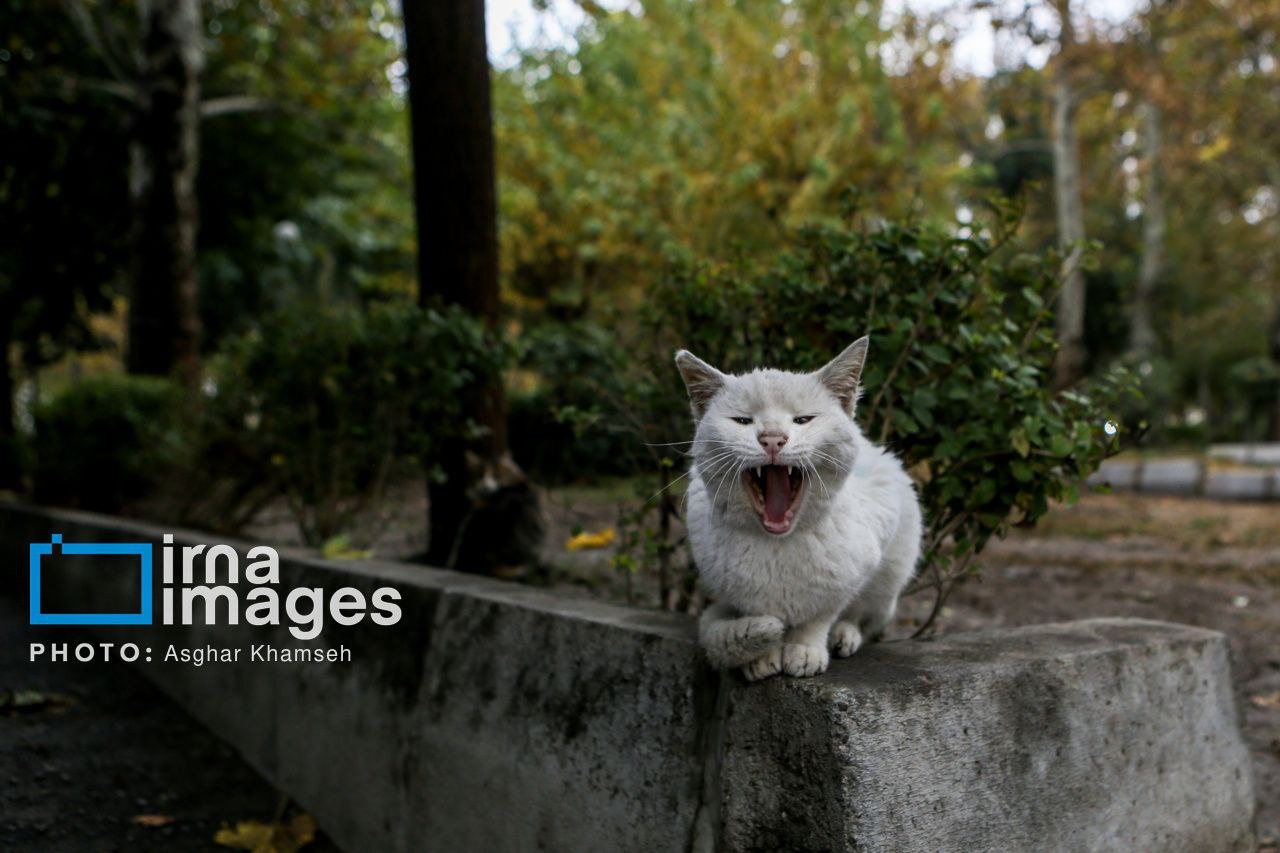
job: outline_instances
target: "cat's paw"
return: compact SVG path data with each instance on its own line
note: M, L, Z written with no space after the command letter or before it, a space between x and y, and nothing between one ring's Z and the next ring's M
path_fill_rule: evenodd
M838 622L832 627L829 640L830 648L836 657L843 658L851 656L859 649L863 642L863 635L857 626L852 622L843 620Z
M790 676L801 677L807 677L816 675L826 671L829 663L830 657L827 649L820 645L808 645L789 643L782 646L782 668L784 673Z
M741 668L744 675L749 681L758 681L777 674L782 671L783 665L782 647L776 646Z
M710 663L717 668L728 669L743 667L781 644L785 629L783 622L774 616L746 616L728 619L718 618L715 612L708 610L699 621L699 640Z
M733 620L730 640L743 650L749 650L755 653L760 653L779 644L785 631L785 624L775 616L752 616Z

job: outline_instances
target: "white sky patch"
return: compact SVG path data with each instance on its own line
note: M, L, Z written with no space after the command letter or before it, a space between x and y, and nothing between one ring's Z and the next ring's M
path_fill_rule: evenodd
M497 68L507 68L515 64L517 49L533 47L557 48L562 47L577 48L573 34L586 18L579 5L571 0L546 0L546 11L540 12L535 9L532 0L486 0L486 35L490 60ZM640 4L631 0L601 0L600 5L607 9L616 10L631 8L637 11Z
M1242 215L1246 222L1252 225L1257 224L1264 219L1276 216L1280 208L1280 201L1275 190L1270 186L1262 186L1257 189L1251 198L1243 208Z

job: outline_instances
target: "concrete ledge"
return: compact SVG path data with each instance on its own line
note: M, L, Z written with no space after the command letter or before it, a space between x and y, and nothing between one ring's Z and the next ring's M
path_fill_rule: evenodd
M856 664L805 682L777 682L736 695L726 754L725 841L729 850L1251 850L1252 788L1247 750L1240 738L1225 639L1215 632L1143 620L1091 620L1066 624L965 634L933 642L881 644L860 654Z
M330 626L309 644L281 629L234 626L103 627L103 639L151 646L155 660L141 669L311 812L338 843L349 850L946 850L1248 850L1254 805L1248 759L1240 734L1224 637L1211 632L1154 622L1108 620L961 635L932 643L893 643L871 647L818 679L748 685L705 668L686 618L563 598L513 584L399 564L314 561L281 553L281 586L399 588L404 616L396 626ZM26 544L62 532L66 541L153 541L172 531L179 546L214 539L86 514L0 504L0 538L9 556L4 588L26 595ZM247 646L255 642L287 647L348 647L351 663L186 665L159 661L165 647ZM111 602L124 582L83 558L50 582Z

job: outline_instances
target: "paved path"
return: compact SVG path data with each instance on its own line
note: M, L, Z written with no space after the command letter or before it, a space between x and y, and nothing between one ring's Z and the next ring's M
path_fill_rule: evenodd
M84 640L66 630L29 627L25 610L9 599L0 597L0 850L57 853L73 851L228 851L211 841L219 826L243 820L271 820L280 795L227 746L197 724L139 674L123 663L29 663L27 657L28 642ZM132 823L135 817L147 813L175 818L169 825L151 828ZM50 696L56 701L14 710L11 691L22 691L23 703ZM307 852L337 849L323 838Z

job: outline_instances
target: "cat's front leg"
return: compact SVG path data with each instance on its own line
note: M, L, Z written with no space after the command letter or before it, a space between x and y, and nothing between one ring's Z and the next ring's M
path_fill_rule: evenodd
M782 648L782 671L788 675L798 677L809 677L825 672L829 665L830 655L827 642L829 633L839 613L829 613L788 629Z
M752 681L774 674L781 670L780 658L774 666L774 659L782 641L785 627L782 621L776 617L764 615L742 615L726 605L716 602L705 611L699 621L699 641L710 663L717 668L729 669L743 667Z

